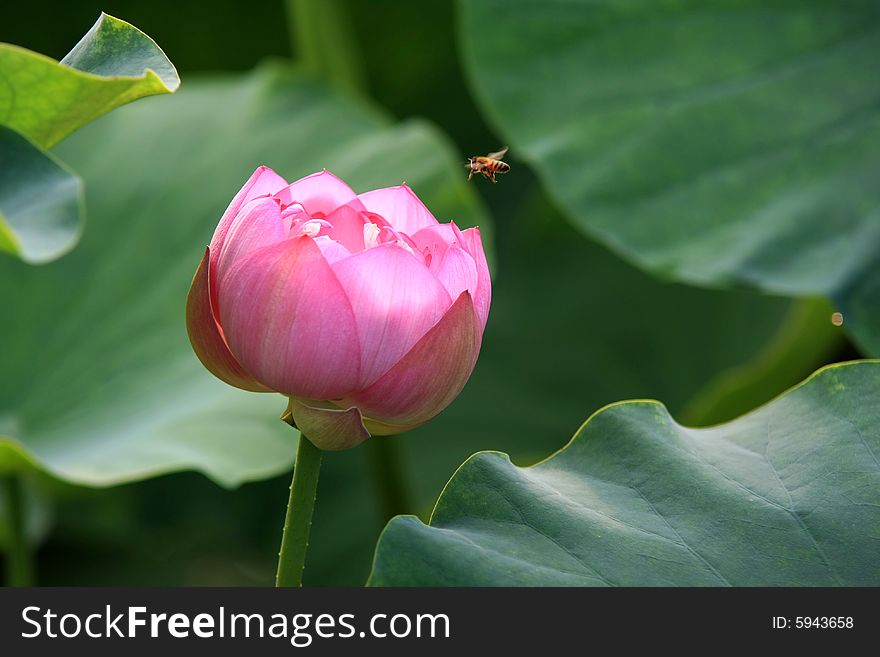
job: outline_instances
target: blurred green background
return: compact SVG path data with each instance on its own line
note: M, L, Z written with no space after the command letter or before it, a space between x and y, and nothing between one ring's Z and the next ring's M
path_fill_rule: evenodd
M466 214L491 217L495 275L493 305L479 364L463 395L436 420L406 436L387 439L395 449L409 494L405 510L426 518L444 483L467 456L484 448L507 451L519 465L536 461L561 447L589 415L604 404L626 398L659 398L682 421L703 425L723 421L768 400L822 364L858 356L847 340L829 326L830 305L818 300L791 301L750 292L699 289L653 279L572 228L513 149L509 159L514 169L493 186L474 180ZM289 473L226 490L199 473L182 472L109 488L78 487L35 474L28 478L39 582L44 585L267 585L272 582L289 481ZM227 80L229 71L244 73L269 60L292 60L298 51L296 16L283 2L246 3L225 1L160 3L67 1L0 5L0 38L60 59L103 11L127 20L154 38L177 66L184 84L179 97L149 99L130 111L130 118L162 111L162 103L192 103L191 114L197 118L195 89L200 79ZM504 142L488 125L463 74L456 33L457 7L453 2L418 3L395 1L337 3L349 33L345 47L353 53L353 86L339 93L365 99L397 121L424 119L446 135L457 160L497 149ZM376 539L389 514L380 497L381 454L366 446L325 457L305 582L314 585L360 585L366 580ZM160 171L172 177L189 162L172 154L171 138L136 154L106 136L123 134L113 115L98 121L58 149L89 183L86 249L97 248L87 235L126 204L168 194L161 212L190 207L162 187L160 175L119 175L112 195L94 184L105 170ZM208 127L193 139L228 141L223 150L230 157L241 150L273 167L289 160L320 169L312 154L283 154L285 134L279 131L272 146L247 145L248 132L211 134ZM197 235L185 234L190 253L206 241L223 206L238 188L225 184L188 192L210 196L215 215L202 218ZM197 262L172 260L181 250L164 250L160 236L141 231L136 238L170 260L158 266L191 273ZM204 105L207 120L236 111L231 103ZM210 157L194 158L210 180ZM149 294L151 282L145 279L143 288L120 291L127 294ZM370 176L352 171L355 187ZM441 204L455 213L457 196ZM177 276L184 294L188 273ZM426 162L442 156L422 152Z

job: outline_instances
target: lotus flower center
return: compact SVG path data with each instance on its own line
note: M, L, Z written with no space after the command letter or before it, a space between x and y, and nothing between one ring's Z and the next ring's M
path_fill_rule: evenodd
M323 224L327 224L329 222L324 222L320 220L311 220L303 223L301 226L301 234L311 237L316 237L324 226Z
M380 227L373 223L366 223L363 229L365 249L373 248L379 245L379 236L381 232Z
M400 233L389 226L385 226L381 227L374 223L370 222L365 224L363 228L365 250L378 246L382 244L392 243L405 250L412 255L415 255L409 239L405 234Z

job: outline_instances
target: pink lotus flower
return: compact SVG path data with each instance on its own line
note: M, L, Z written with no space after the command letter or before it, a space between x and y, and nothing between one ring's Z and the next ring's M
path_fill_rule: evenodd
M490 305L491 283L478 228L461 231L454 223L440 224L406 184L356 195L345 183L325 170L290 184L266 166L254 173L225 211L193 280L187 302L187 328L195 352L205 367L223 381L246 390L282 393L291 398L287 414L310 440L323 449L346 449L371 436L398 433L422 424L444 409L460 392L475 366Z

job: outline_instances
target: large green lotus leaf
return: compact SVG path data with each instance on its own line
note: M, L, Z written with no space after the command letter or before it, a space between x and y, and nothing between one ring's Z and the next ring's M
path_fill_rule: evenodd
M7 310L0 328L0 470L31 466L72 482L100 487L185 468L199 469L226 486L288 470L293 458L296 434L277 419L285 405L282 396L244 393L213 379L194 357L184 329L183 308L190 279L224 207L258 164L268 164L291 180L327 166L360 190L407 181L442 218L456 218L463 225L481 224L488 239L487 219L462 176L462 167L443 138L432 127L416 121L393 128L377 111L335 97L320 85L279 67L269 67L243 78L220 78L193 84L180 95L127 107L84 129L63 144L59 151L87 181L90 224L79 249L46 267L33 268L11 259L0 259L0 303Z
M43 263L55 259L74 246L79 236L81 223L81 181L45 151L77 129L114 108L144 96L174 92L180 84L177 72L160 48L144 33L124 21L102 14L91 29L61 62L17 46L0 42L0 218L0 250L13 254L32 264Z
M79 234L82 199L82 181L55 158L13 130L0 125L0 250L16 255L31 263L45 262L54 259L73 246Z
M482 452L473 456L457 471L442 493L428 527L413 517L397 517L386 527L378 546L370 584L377 586L500 585L640 586L879 585L878 555L880 547L880 411L874 401L880 393L880 362L859 361L828 367L773 402L730 423L706 429L689 429L676 423L662 404L651 401L620 402L596 412L566 447L538 465L524 468L513 465L506 454Z
M526 160L577 225L649 271L689 282L714 286L738 283L786 295L829 295L842 307L848 329L868 352L880 355L880 287L865 280L880 275L880 100L880 13L875 2L690 0L682 2L633 1L491 0L459 3L464 59L480 103L510 146L512 158Z
M0 69L4 81L0 88L0 124L9 126L43 148L49 148L74 131L116 107L145 96L174 92L180 82L175 68L158 46L144 33L124 21L102 14L92 28L61 62L12 44L0 43Z
M657 281L577 233L543 202L513 200L510 213L499 210L498 268L490 317L476 370L458 400L434 420L402 438L420 500L430 505L452 471L476 449L504 450L521 460L536 460L559 446L559 436L571 435L583 420L584 410L627 398L662 398L673 411L703 425L730 419L768 400L798 382L825 362L839 337L822 305L807 301L794 302L740 291L713 291Z

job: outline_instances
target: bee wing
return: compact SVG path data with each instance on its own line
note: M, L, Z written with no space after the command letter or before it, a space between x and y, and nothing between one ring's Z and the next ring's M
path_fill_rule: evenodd
M488 158L496 160L500 160L504 158L504 157L508 151L508 147L504 147L504 148L496 152L488 154Z

